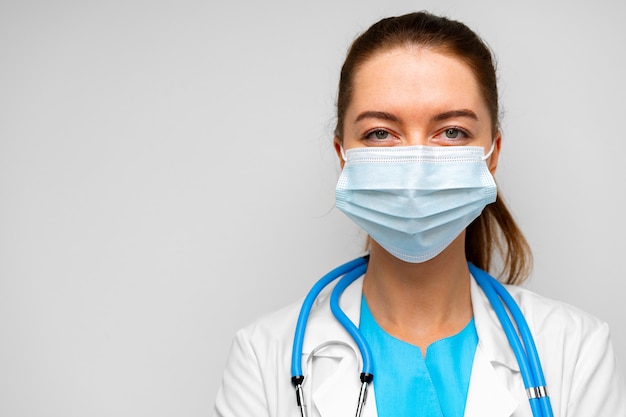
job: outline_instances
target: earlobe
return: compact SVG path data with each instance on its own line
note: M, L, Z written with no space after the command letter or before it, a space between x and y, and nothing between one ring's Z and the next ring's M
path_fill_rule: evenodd
M337 155L339 159L341 169L343 169L345 162L342 155L342 150L341 139L335 135L334 140L334 147Z
M501 148L501 144L502 136L499 130L494 140L495 144L493 151L488 161L488 167L493 177L496 171Z

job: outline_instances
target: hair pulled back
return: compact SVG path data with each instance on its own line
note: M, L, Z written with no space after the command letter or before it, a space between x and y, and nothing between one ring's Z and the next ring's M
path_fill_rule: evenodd
M398 47L421 47L458 58L471 69L478 83L481 95L487 106L491 119L492 137L495 138L499 130L499 111L497 81L494 61L491 51L478 35L463 23L424 12L417 12L380 20L355 39L349 49L340 74L337 102L337 121L335 132L336 140L343 141L344 118L353 96L353 82L356 71L374 55ZM527 278L532 265L532 255L528 244L498 192L497 200L486 207L478 218L467 228L465 243L467 260L482 269L489 271L495 263L500 263L502 279L505 283L519 284Z

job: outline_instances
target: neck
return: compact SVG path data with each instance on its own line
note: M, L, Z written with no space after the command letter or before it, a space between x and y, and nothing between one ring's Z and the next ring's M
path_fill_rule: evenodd
M427 262L414 264L402 261L394 257L372 240L371 245L370 258L363 286L363 291L370 309L378 324L387 332L397 338L420 347L424 351L434 341L456 334L466 326L473 315L470 294L470 276L465 257L464 232L440 254Z

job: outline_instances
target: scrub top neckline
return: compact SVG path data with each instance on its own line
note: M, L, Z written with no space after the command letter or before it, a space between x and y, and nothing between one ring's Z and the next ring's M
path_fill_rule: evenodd
M426 356L422 353L421 348L392 336L379 326L374 319L364 297L362 299L360 329L372 352L374 375L373 382L378 413L379 417L451 417L463 415L467 398L473 362L478 340L473 317L463 329L455 334L440 339L430 344L426 350Z
M425 361L428 356L429 349L445 341L450 341L450 340L461 336L470 329L474 327L474 317L472 316L465 326L455 333L436 340L432 342L425 348L422 347L403 340L387 332L377 321L371 312L365 296L362 294L362 304L365 309L367 309L367 313L371 318L372 324L376 326L379 331L398 342L414 348L419 349L422 353L422 357Z

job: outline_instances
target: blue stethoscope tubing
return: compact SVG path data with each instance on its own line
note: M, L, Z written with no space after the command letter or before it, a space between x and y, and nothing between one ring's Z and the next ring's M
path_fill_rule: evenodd
M304 300L298 317L292 350L292 358L291 371L294 378L299 376L303 377L302 366L301 362L305 331L309 315L312 307L316 299L323 289L338 278L345 275L358 268L367 265L367 257L360 257L341 265L330 271L316 282L307 295Z
M529 400L530 406L534 417L553 417L551 405L547 390L542 368L534 341L527 323L518 305L502 284L486 272L468 262L470 272L489 300L501 324L518 362ZM295 330L291 366L292 376L291 380L296 390L297 401L302 417L307 416L302 386L304 379L302 368L302 352L306 327L309 315L315 300L324 288L341 277L331 294L330 306L333 314L355 341L362 357L361 387L356 416L360 416L365 401L368 384L373 380L374 368L371 352L367 343L356 326L339 307L339 300L344 290L354 281L365 273L369 256L362 256L339 266L322 277L312 288L303 301ZM512 322L511 317L517 327L517 332Z
M502 284L486 272L468 262L470 272L484 292L491 304L503 328L518 362L531 407L534 416L552 417L553 413L550 400L546 390L546 383L539 357L533 337L526 321L518 305ZM503 307L506 305L519 331L518 335L509 316Z
M343 277L336 285L331 295L331 310L336 318L348 332L354 340L360 350L363 366L360 378L362 383L358 401L356 417L360 416L366 399L367 387L373 378L373 366L372 355L367 343L358 329L339 307L339 299L344 290L355 280L365 273L369 256L363 256L348 262L332 270L317 281L304 299L299 315L294 336L291 367L292 376L291 381L295 388L297 403L301 413L301 417L307 417L306 405L302 388L304 377L302 370L302 352L306 327L311 309L316 299L323 289L338 278Z

